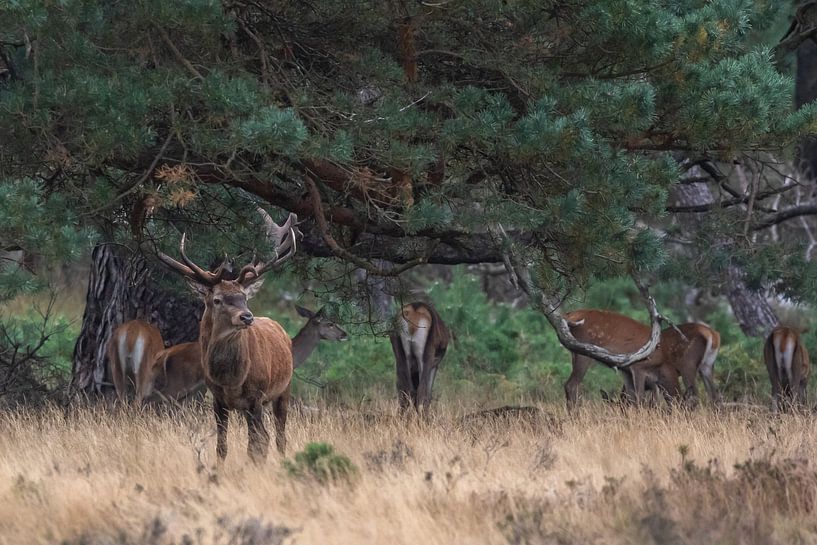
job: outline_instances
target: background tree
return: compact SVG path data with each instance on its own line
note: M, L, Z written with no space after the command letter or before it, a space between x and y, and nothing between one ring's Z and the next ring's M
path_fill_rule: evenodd
M793 189L782 165L799 137L813 130L815 105L792 109L794 80L778 71L766 32L788 16L786 5L745 0L649 2L632 0L521 2L490 0L440 3L376 2L217 2L212 0L111 2L29 0L7 5L0 14L0 62L5 65L0 97L0 174L17 194L32 192L39 208L58 198L76 219L50 218L54 233L90 229L104 244L124 244L118 263L160 247L172 253L182 230L192 234L198 259L212 259L226 252L241 260L264 248L255 207L260 204L295 212L305 220L304 256L333 257L371 274L396 275L417 264L502 262L509 250L531 274L531 286L557 301L579 294L591 281L631 273L681 279L689 285L725 290L738 268L747 290L769 289L807 300L815 298L814 267L795 240L764 235L768 230L817 211L812 203L768 207L769 199ZM112 300L128 304L102 320L90 310L77 348L76 375L86 377L112 322L144 311L159 316L171 310L157 275L140 290L120 277L140 274L141 266L107 269L98 247L94 268L102 282L92 282L89 298L108 308ZM667 199L675 186L694 182L708 184L712 202L675 205ZM677 216L702 213L705 227L682 241L686 251L676 251ZM761 173L737 188L729 180L747 172ZM78 385L87 389L100 381L84 379ZM497 238L504 228L511 246ZM172 343L188 333L169 333Z

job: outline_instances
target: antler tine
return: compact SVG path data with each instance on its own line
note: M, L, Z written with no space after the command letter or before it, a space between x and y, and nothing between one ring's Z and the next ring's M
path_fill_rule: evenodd
M255 265L249 264L243 267L238 276L237 281L239 284L243 284L248 281L256 279L259 275L256 270Z
M219 278L222 278L225 272L228 268L228 255L225 253L222 261L212 274Z
M264 223L266 233L268 237L271 237L278 226L266 210L260 206L255 206Z
M187 277L192 278L196 278L196 275L193 270L169 256L160 251L157 253L157 257L166 265L177 272Z
M254 266L253 271L257 278L274 267L281 264L293 256L297 250L297 240L303 237L302 233L297 227L297 215L291 212L286 221L280 226L274 223L265 211L262 217L266 215L265 222L267 229L267 236L275 243L276 249L276 258ZM246 267L243 270L239 283L249 271L245 271ZM266 218L270 218L268 222Z
M194 263L185 253L186 237L186 233L183 233L180 243L180 254L184 262L193 274L193 278L205 284L210 285L218 284L224 271L220 266L217 274L204 270Z

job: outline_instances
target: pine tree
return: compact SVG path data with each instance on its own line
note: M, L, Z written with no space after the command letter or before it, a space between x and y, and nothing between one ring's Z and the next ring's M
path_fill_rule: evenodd
M227 252L248 260L254 248L264 248L254 207L259 203L327 222L306 221L303 254L338 257L375 273L384 272L373 258L400 264L502 261L507 248L496 237L501 225L531 267L537 288L561 296L579 291L591 281L635 271L707 285L725 284L732 263L745 268L750 287L776 286L788 294L813 301L817 291L805 274L814 268L794 252L797 242L770 244L763 230L816 210L777 210L761 205L746 215L747 197L724 205L718 175L705 177L720 201L707 208L707 228L692 241L698 265L690 270L687 254L676 256L665 236L679 211L668 208L668 195L694 166L771 163L790 154L798 138L814 130L817 105L793 109L793 79L780 70L767 32L789 16L787 5L751 0L474 1L430 3L324 1L226 4L212 0L110 2L22 0L0 10L0 178L11 199L30 199L34 221L14 210L4 211L0 221L32 226L32 234L2 229L2 245L32 251L70 251L96 237L150 255L156 246L172 252L181 230L192 233L195 257L204 260ZM3 268L3 292L24 289L26 280ZM773 190L786 183L781 177L765 180ZM730 240L726 248L710 242Z

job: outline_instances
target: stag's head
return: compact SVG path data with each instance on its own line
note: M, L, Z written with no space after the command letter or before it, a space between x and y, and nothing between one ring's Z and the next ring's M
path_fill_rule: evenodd
M301 234L296 225L298 217L294 214L290 214L286 221L280 226L266 219L267 233L276 247L276 256L267 262L256 261L244 266L235 280L225 279L226 261L214 271L204 270L193 262L185 253L186 234L182 236L180 244L181 263L159 251L158 257L173 270L183 275L193 290L201 295L205 304L205 313L211 315L213 328L220 331L244 329L252 325L254 317L248 306L248 300L257 293L263 282L262 275L285 261L295 254L297 241Z

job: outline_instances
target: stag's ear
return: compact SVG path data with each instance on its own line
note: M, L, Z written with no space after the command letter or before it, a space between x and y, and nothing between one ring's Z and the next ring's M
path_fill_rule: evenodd
M250 299L255 296L260 289L263 284L264 279L262 278L246 286L241 286L247 298Z
M303 307L296 305L295 304L295 308L297 312L301 317L308 318L312 318L315 314L311 311Z
M189 287L193 292L199 295L203 298L207 296L211 292L211 288L201 283L191 279L186 279Z

